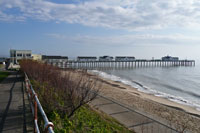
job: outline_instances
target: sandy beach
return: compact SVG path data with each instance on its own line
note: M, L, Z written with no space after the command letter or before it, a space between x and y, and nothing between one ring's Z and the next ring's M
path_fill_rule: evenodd
M195 133L199 133L200 131L200 111L198 111L194 108L174 102L170 101L167 99L138 91L137 89L130 86L124 84L99 77L90 73L88 75L92 77L93 78L99 78L99 79L103 84L101 89L100 92L101 95L111 98L124 104L134 108L139 111L142 112L150 117L158 120L168 124L169 126L173 125L173 128L177 129L179 131L183 130Z
M106 79L103 78L88 72L86 73L82 71L76 70L72 72L75 77L78 76L81 72L82 74L86 74L92 79L96 79L102 83L99 93L104 96L112 99L130 107L149 117L157 120L170 126L179 131L183 130L194 133L199 133L200 131L200 111L197 111L196 109L189 106L177 103L161 97L159 97L149 94L138 91L137 89L119 82L114 81Z

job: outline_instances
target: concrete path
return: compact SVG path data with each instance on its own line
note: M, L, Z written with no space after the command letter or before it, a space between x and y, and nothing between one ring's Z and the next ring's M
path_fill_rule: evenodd
M5 80L0 83L0 133L18 133L33 132L32 123L32 115L30 111L30 107L28 101L26 93L24 93L23 84L23 78L16 72L11 72L11 73Z
M127 128L132 129L137 133L177 133L177 132L168 126L158 121L136 111L130 107L120 104L120 103L102 96L98 96L97 98L90 103L90 105L97 109L102 111L111 116L117 120L122 124L126 126Z

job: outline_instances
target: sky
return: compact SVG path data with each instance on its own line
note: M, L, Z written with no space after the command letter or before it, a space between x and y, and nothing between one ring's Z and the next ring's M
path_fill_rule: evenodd
M134 56L139 59L143 59L160 58L167 55L176 56L180 57L182 59L200 59L200 0L0 0L0 56L9 56L9 49L17 49L32 50L32 53L47 55L59 55L72 57L81 56L100 56L104 55L119 56Z

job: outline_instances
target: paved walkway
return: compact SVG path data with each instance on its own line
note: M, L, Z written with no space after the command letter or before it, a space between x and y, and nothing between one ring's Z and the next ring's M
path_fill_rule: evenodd
M167 126L156 120L146 116L144 114L140 114L142 113L136 111L130 107L120 104L117 102L102 96L98 96L97 98L90 103L91 106L102 111L111 116L117 120L122 124L126 126L127 128L132 129L137 133L177 133L176 131L168 126Z
M32 115L30 111L30 107L28 102L26 93L24 93L23 84L23 78L16 72L11 72L11 73L5 80L0 83L0 133L18 133L33 132L32 123Z

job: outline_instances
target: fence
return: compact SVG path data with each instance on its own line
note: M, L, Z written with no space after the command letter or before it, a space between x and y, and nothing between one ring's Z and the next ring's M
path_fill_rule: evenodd
M54 126L52 122L49 122L49 121L42 107L42 105L41 105L36 93L35 92L26 73L25 74L25 86L28 93L28 96L30 101L32 113L34 117L34 132L36 133L40 133L40 131L38 125L38 108L45 123L44 126L45 131L44 132L54 133L53 129L53 125Z

